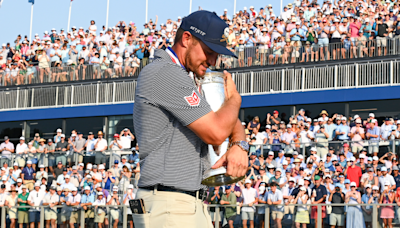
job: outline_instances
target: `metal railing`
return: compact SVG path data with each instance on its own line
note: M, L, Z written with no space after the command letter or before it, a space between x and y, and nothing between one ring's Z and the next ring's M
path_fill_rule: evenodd
M378 223L382 224L382 221L379 215L379 207L391 207L395 208L397 204L333 204L300 204L278 205L273 205L276 206L288 207L287 206L295 207L299 206L304 207L309 207L308 211L311 212L311 207L316 207L318 225L317 223L317 228L323 228L324 226L321 222L323 212L322 207L333 207L337 206L344 207L360 207L367 206L372 207L371 214L372 221L371 223L372 227L380 227ZM108 210L118 208L119 214L119 218L118 227L127 228L128 226L128 216L127 211L129 206L123 205L106 205L102 208L107 208ZM253 206L258 209L264 207L266 213L262 214L255 213L255 217L264 216L264 228L274 227L274 222L271 218L272 209L266 204L257 204ZM78 206L57 206L52 207L55 209L66 207L73 208L79 208L76 212L80 213L78 225L85 228L85 223L87 223L85 215L85 211ZM214 208L216 214L220 214L225 207L235 207L237 211L240 211L240 205L222 205L212 204L207 206L208 210ZM45 228L45 209L50 207L48 206L36 206L40 212L40 228ZM0 228L7 228L7 213L8 207L2 207L1 212L1 222ZM220 222L222 223L225 218L221 220L220 216L216 216L214 228L220 228ZM296 213L292 213L290 219L286 219L291 227L294 222ZM113 227L113 222L111 214L109 212L108 215L109 227ZM29 206L16 206L10 208L33 208ZM234 227L241 227L241 224L234 224ZM89 206L92 211L95 206ZM311 215L309 221L312 222ZM241 216L238 213L237 216Z
M63 83L68 82L85 81L92 80L109 79L133 77L137 77L144 66L142 63L137 67L133 67L132 65L123 63L122 67L107 66L96 64L98 65L93 65L83 64L67 66L68 65L61 65L57 67L40 68L39 66L26 66L21 64L16 67L18 68L13 68L7 71L0 69L0 86L30 85L48 83L62 82Z
M216 67L218 69L227 69L248 67L257 66L262 66L309 62L320 62L332 60L357 59L369 57L370 58L381 56L387 56L398 55L400 52L400 37L391 38L387 37L382 40L372 39L361 40L358 38L349 38L341 42L331 43L324 45L316 43L311 43L307 44L306 41L294 41L278 43L274 42L271 47L267 48L266 45L262 45L250 47L245 47L240 49L236 47L233 51L238 57L237 59L229 56L222 56L218 59Z

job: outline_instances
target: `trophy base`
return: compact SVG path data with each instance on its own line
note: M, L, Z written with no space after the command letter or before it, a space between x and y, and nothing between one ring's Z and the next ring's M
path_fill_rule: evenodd
M218 174L209 177L203 180L202 183L204 185L212 187L219 186L227 185L231 184L236 183L244 178L244 176L240 177L234 177L228 176L224 174Z

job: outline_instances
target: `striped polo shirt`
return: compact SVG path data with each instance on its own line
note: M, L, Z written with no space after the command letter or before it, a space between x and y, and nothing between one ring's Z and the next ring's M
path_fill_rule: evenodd
M133 116L135 133L140 147L141 175L138 187L146 187L158 184L186 191L194 191L203 188L201 184L205 171L210 169L208 158L208 147L198 136L186 126L212 111L205 98L198 91L193 79L189 76L188 72L174 62L166 51L160 49L155 51L155 60L143 69L138 77Z

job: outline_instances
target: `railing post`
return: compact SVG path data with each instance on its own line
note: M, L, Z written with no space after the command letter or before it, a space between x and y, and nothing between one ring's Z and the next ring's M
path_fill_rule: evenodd
M301 81L302 79L301 84L301 90L304 91L305 85L305 68L302 68L302 77Z
M68 87L65 87L64 90L64 106L66 106L68 99L67 101L68 97L67 94L68 96Z
M358 80L359 72L359 65L357 62L355 65L355 87L358 88L358 84L360 83L358 83L359 79Z
M335 91L337 88L337 81L338 71L338 67L339 66L335 65L334 72L334 85Z
M97 84L96 98L96 104L100 103L99 102L99 81Z
M284 92L285 86L285 69L282 69L281 78L281 92Z
M19 95L20 89L18 86L17 90L16 101L16 109L18 109L19 99Z
M75 86L71 85L71 101L70 105L73 106L74 92L74 87Z
M1 224L1 228L6 228L6 212L7 208L6 207L2 207L1 210L1 219L2 223Z
M85 210L83 210L83 207L80 211L80 224L81 226L79 227L84 228L85 226Z
M390 61L390 85L393 86L393 61Z
M35 88L32 88L32 92L31 101L31 107L34 107L34 94Z
M265 209L265 213L264 217L265 215L264 222L264 228L269 228L270 224L269 222L270 218L269 219L270 215L270 208L266 205L264 205Z
M253 90L254 81L254 73L252 70L250 74L251 74L251 80L250 89L250 93L252 96L254 89Z
M59 88L57 85L56 90L55 101L55 105L57 108L58 104L58 98Z
M44 216L44 208L43 205L40 209L40 228L44 228L45 227L44 224L45 223Z
M302 151L303 156L305 159L306 155L305 146L303 144Z
M127 228L127 207L126 204L123 208L123 228Z
M372 227L378 227L378 214L377 205L375 204L371 205L373 206L372 217Z
M322 218L322 211L321 204L318 204L317 207L317 219L318 225L317 223L317 228L323 228L322 225L322 220L321 222Z
M115 99L116 89L116 84L117 83L113 82L113 88L112 101L113 105L115 103Z
M219 217L220 213L220 209L219 206L216 206L216 208L215 213L214 213L216 217L215 222L215 228L219 228L220 216Z

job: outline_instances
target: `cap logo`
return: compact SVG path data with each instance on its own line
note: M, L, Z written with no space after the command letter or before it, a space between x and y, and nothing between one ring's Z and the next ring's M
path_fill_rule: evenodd
M199 34L203 36L207 34L206 33L199 29L193 26L191 26L190 29L194 31L194 32Z
M228 43L229 29L227 26L224 30L224 34L222 36L222 40L221 38L220 42L224 42Z

